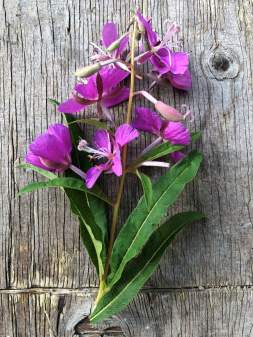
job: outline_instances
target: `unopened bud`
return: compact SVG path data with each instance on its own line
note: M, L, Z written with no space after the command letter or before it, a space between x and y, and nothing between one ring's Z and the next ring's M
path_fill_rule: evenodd
M167 120L172 121L180 121L184 120L184 116L178 111L174 108L160 101L158 101L155 103L155 107L158 112Z
M121 41L129 34L127 33L125 34L118 39L111 43L107 49L108 52L112 52L117 49L120 45Z
M94 64L87 66L83 68L78 69L75 73L75 76L80 77L88 77L98 72L102 67L100 63L95 63L97 64Z

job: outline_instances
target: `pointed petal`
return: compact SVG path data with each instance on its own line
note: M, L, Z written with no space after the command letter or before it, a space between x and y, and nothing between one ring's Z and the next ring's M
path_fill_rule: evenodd
M102 99L102 105L103 105L107 108L108 108L112 107L121 103L129 98L129 88L125 87L121 87L123 88L117 88L109 94Z
M90 100L96 100L98 97L97 83L96 82L97 74L90 76L86 84L79 83L75 85L75 88L74 88L77 93L85 99Z
M110 46L118 37L117 28L115 24L111 22L109 22L104 25L102 33L102 39L103 43L106 48Z
M156 32L154 30L153 32L152 26L150 22L150 21L143 17L139 10L136 13L137 18L141 26L142 25L144 27L146 34L150 47L154 46L156 45L158 41L158 37Z
M58 106L58 111L63 113L67 113L71 114L76 113L84 109L85 109L86 105L84 105L78 102L73 98L72 98L65 101Z
M115 136L115 140L118 145L123 146L128 143L130 142L139 136L139 132L132 126L128 124L122 124L116 129Z
M111 153L111 147L110 136L108 132L108 131L101 129L96 131L93 138L93 142L97 149L104 151L108 153Z
M162 121L160 117L154 112L147 108L142 107L138 107L135 111L135 118L132 125L137 129L143 131L149 132L156 135L160 135L160 131L162 126Z

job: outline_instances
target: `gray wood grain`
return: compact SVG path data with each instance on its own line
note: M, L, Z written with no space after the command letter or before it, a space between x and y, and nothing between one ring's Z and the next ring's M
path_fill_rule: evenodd
M167 18L182 25L181 35L185 49L190 51L193 77L193 89L185 95L170 88L155 88L154 95L179 108L183 104L189 105L196 118L190 127L203 130L203 139L197 146L204 152L205 161L198 179L188 188L172 210L200 209L207 214L208 219L205 223L189 226L177 239L167 253L157 271L146 286L163 289L164 293L145 292L130 306L125 315L131 336L225 336L253 336L250 323L252 319L252 301L250 296L253 276L252 165L253 104L252 97L253 9L251 0L216 1L212 0L192 0L150 1L145 0L137 2L145 14L152 15L154 24L160 33L165 31L164 22ZM71 215L63 194L58 190L41 191L19 198L15 197L18 189L34 178L33 174L14 169L15 160L23 158L28 143L51 123L61 120L61 116L46 100L51 97L61 100L67 97L74 83L73 71L83 64L92 51L89 41L99 41L99 33L104 22L114 20L123 32L127 24L133 3L122 0L85 1L71 0L49 0L45 1L27 0L0 0L0 180L0 287L3 291L0 314L3 318L0 328L0 335L21 336L50 336L50 331L43 311L46 304L53 317L54 330L58 314L58 294L54 300L47 288L67 289L70 293L67 297L66 314L78 306L83 307L85 299L72 293L72 289L88 288L97 286L95 272L80 242L77 222ZM131 181L127 184L122 213L123 220L139 198L141 190ZM133 157L149 139L143 136L141 144L131 146L130 153ZM122 108L114 110L119 121L123 119ZM44 295L30 294L32 286L38 288ZM187 302L180 298L180 288L190 288L183 292ZM60 336L68 335L61 321ZM211 290L198 291L200 286ZM14 290L27 292L21 295ZM44 304L45 298L49 298L49 303ZM146 324L152 327L145 331ZM230 291L233 285L237 291Z

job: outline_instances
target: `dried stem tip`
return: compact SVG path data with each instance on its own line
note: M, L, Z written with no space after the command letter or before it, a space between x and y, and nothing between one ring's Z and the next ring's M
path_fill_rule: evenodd
M98 72L102 67L103 66L99 63L94 64L90 65L89 65L85 67L79 69L75 72L75 76L80 77L88 77Z

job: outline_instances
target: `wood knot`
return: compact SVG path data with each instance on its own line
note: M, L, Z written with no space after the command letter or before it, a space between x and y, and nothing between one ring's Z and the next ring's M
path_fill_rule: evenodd
M202 61L203 70L207 77L215 79L221 81L227 79L233 79L238 76L239 72L239 59L236 54L232 49L222 48L224 47L219 47L215 49L210 51L208 51L203 53L201 63Z

